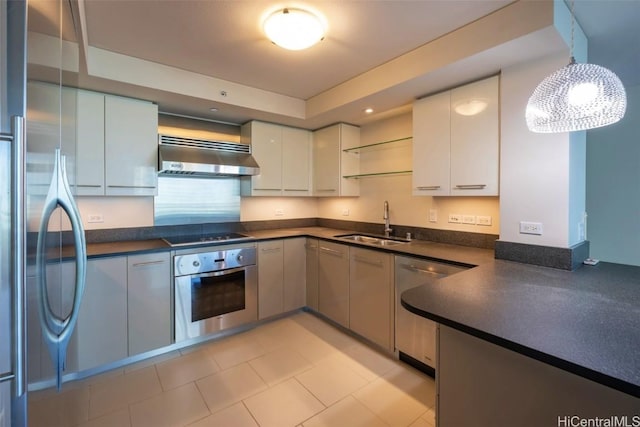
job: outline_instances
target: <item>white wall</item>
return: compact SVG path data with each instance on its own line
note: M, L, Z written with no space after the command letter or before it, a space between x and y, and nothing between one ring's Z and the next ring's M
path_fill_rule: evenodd
M567 55L561 54L525 63L503 70L501 80L501 168L500 239L505 241L565 248L584 240L578 231L584 210L584 132L576 133L571 139L568 133L550 134L539 134L528 131L525 120L525 110L528 99L537 85L543 78L567 64ZM519 234L519 221L539 222L543 224L543 235Z
M291 197L241 197L241 210L240 221L274 220L291 219L298 218L314 218L318 216L317 204L315 198Z

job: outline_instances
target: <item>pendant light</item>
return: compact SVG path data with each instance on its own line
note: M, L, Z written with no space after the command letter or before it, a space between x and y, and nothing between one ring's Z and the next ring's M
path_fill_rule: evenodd
M284 8L273 13L264 21L263 28L268 38L275 44L289 50L300 50L308 48L312 46L323 39L325 30L322 20L314 14L306 10L294 8Z
M573 56L574 38L574 0L571 0L571 42L570 51L571 59L568 65L545 78L536 88L529 99L526 109L526 122L530 131L542 133L552 133L576 131L596 128L616 123L624 116L626 109L626 93L624 87L616 74L606 68L598 65L586 63L576 63Z

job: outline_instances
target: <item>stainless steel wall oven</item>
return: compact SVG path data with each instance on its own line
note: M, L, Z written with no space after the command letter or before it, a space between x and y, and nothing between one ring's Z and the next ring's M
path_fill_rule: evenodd
M256 248L254 243L192 249L176 250L174 257L175 307L175 341L178 342L234 327L257 320L257 281Z

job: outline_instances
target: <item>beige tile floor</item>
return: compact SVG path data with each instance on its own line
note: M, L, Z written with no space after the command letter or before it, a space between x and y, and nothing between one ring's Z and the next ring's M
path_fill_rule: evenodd
M60 394L47 391L32 393L29 400L29 427L72 427L215 426L226 427L359 427L395 426L434 427L435 385L433 379L396 360L374 350L309 313L297 313L240 334L177 351L87 379L66 384Z

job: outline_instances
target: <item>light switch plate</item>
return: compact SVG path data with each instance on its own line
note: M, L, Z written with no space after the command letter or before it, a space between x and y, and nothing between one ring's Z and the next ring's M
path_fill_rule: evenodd
M437 222L437 210L435 209L430 209L429 212L429 221L432 222Z

